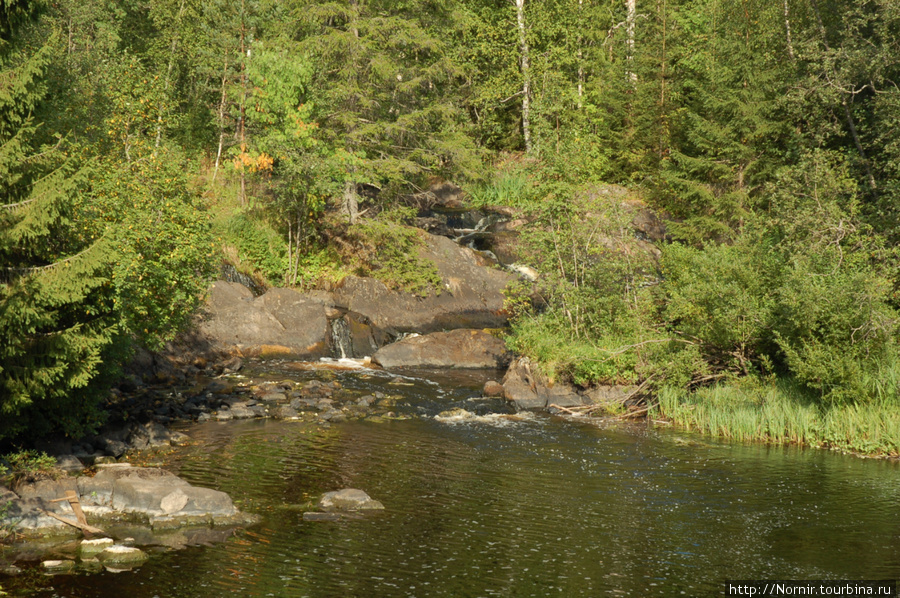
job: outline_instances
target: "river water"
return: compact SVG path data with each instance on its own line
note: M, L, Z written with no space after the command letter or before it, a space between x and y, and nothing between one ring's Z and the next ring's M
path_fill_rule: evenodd
M362 393L379 390L399 397L396 410L410 419L329 424L272 421L212 422L184 428L195 443L155 457L190 482L228 492L243 510L261 514L263 522L220 543L174 551L154 550L148 563L131 572L47 577L31 575L27 586L3 584L14 595L141 598L245 596L308 597L453 596L727 596L725 579L897 579L900 575L900 475L897 462L867 460L823 451L726 444L650 425L571 421L540 415L513 418L493 416L453 423L432 417L450 406L485 412L478 390L488 374L415 373L403 380L372 372L303 372L270 364L258 374L275 379L337 376L345 388ZM337 522L303 521L304 504L326 490L357 487L384 503L386 511Z

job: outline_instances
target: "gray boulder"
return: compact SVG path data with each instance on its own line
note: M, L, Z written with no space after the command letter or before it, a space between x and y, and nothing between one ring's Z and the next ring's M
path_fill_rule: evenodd
M372 357L373 362L385 368L406 367L478 368L496 368L505 367L509 362L509 353L504 342L495 336L481 330L459 329L447 332L437 332L422 336L409 337L381 348Z
M102 467L94 477L66 477L25 484L14 493L0 491L11 503L6 515L10 523L14 523L16 531L28 535L40 535L48 533L74 533L76 529L45 513L50 513L73 522L77 518L68 502L56 500L66 496L66 491L74 491L89 523L96 526L125 516L153 524L160 522L192 524L228 524L248 521L235 507L227 494L213 489L197 487L162 469L132 467L126 463Z
M487 266L474 251L456 244L448 238L426 234L426 245L420 249L420 257L434 263L442 280L441 294L423 298L390 289L383 283L372 278L347 277L334 292L335 301L338 306L359 317L377 330L387 330L395 333L410 332L426 333L459 328L498 328L507 324L508 317L504 310L504 288L516 278L512 274Z
M329 355L330 332L326 312L329 307L327 298L317 295L305 295L290 289L274 288L259 297L254 297L251 291L241 284L217 281L210 290L204 312L198 324L198 331L216 347L230 351L237 351L246 356L288 356L300 358L317 358Z

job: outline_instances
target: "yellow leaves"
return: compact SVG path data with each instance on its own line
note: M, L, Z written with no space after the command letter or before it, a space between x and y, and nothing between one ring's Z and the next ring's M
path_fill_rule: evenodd
M271 171L274 165L274 158L263 152L256 156L252 155L243 150L234 160L234 165L237 170L241 170L246 169L251 172L267 172Z

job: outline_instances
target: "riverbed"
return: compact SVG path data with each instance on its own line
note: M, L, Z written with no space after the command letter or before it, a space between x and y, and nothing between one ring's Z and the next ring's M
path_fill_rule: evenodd
M181 427L194 441L189 445L142 457L162 464L191 483L228 492L242 510L262 515L262 522L216 544L171 551L150 548L151 560L130 572L47 576L32 573L0 582L13 595L134 598L248 596L306 597L383 596L702 596L723 594L727 579L896 579L900 577L900 467L896 462L863 459L820 450L727 444L649 424L568 420L541 414L516 415L480 397L481 384L496 373L405 372L403 378L368 370L311 370L273 361L250 372L259 379L336 379L350 392L380 392L396 398L394 416L337 423L262 420L202 423ZM360 488L385 505L385 511L335 522L305 521L302 514L320 493L346 487ZM468 419L435 418L441 411L457 407L479 415Z

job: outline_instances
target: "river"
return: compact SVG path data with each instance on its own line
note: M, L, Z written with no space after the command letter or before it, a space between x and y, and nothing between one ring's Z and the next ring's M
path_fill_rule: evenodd
M342 372L300 371L270 363L256 373L273 379L336 376L345 387L361 393L377 390L399 396L396 411L410 419L322 424L266 420L196 424L183 428L195 442L152 457L192 483L227 491L242 510L262 514L262 524L237 532L225 542L173 551L151 550L151 559L136 571L47 577L32 575L2 585L12 595L143 598L245 596L261 597L500 596L722 596L727 579L897 579L900 575L900 474L896 462L863 459L824 451L722 443L646 424L582 422L537 415L515 418L492 416L454 423L435 419L434 414L454 406L485 412L476 399L486 374L413 373L404 380L368 371ZM322 492L345 487L361 488L387 507L384 512L333 522L303 521L304 504Z

